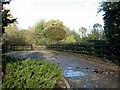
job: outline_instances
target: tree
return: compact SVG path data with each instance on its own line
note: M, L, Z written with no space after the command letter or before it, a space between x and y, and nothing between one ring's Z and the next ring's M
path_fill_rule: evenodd
M43 21L45 20L42 20L38 21L35 25L35 31L39 33L43 31L46 27L47 26L47 22Z
M100 27L102 27L102 25L98 23L97 23L93 25L93 30L92 31L91 38L94 40L100 40Z
M41 45L45 44L44 31L44 30L47 26L47 22L43 20L41 20L36 23L34 29L35 27L34 37L36 46L37 45Z
M68 35L70 36L65 36L67 37L60 42L64 43L75 43L76 41L75 37L73 36L75 35Z
M91 34L91 38L94 40L99 40L99 33L94 27Z
M75 32L74 28L73 30L69 30L69 28L66 32L66 34L67 32L66 37L73 35L71 36L74 36L75 41L78 42L80 41L80 35L76 32Z
M105 40L104 30L101 24L97 23L94 24L92 29L91 30L90 28L91 32L87 34L87 37L90 41L90 39L95 40Z
M41 20L40 21L36 23L36 25L35 25L35 35L34 35L34 38L35 38L36 42L37 45L44 45L47 44L46 42L49 42L52 39L51 36L50 37L48 37L48 32L49 32L50 35L52 32L54 32L54 29L53 28L56 28L56 29L60 30L60 31L57 31L55 34L53 35L53 34L52 34L54 38L53 38L54 40L52 40L54 42L59 39L55 39L54 35L56 36L56 38L58 37L59 35L57 36L55 34L57 34L57 32L61 32L61 29L64 29L64 25L63 25L63 22L59 20L54 20L54 19L52 19L46 22L47 21ZM53 29L53 31L50 30L50 29ZM50 30L50 32L46 30ZM46 33L47 33L47 34ZM60 33L59 34L60 34Z
M15 23L13 24L11 24L5 28L5 32L6 31L3 35L2 37L3 41L2 45L3 43L3 50L1 51L5 52L11 50L15 49L12 47L17 46L23 46L32 45L33 44L35 40L34 41L33 34L34 36L33 32L32 32L29 30L23 30L19 29Z
M2 43L3 45L3 51L2 49L3 53L7 51L12 50L14 45L18 45L20 40L19 41L19 36L18 29L14 23L14 25L10 24L12 25L8 25L5 29L6 32L4 33L2 37L3 41Z
M47 27L64 27L63 22L59 20L56 20L52 19L47 22Z
M104 36L104 32L102 28L102 25L98 23L97 23L93 25L94 30L96 31L97 37L98 40L102 40Z
M113 51L119 53L120 53L120 47L119 49L120 43L120 2L102 2L100 6L99 13L101 11L105 12L104 13L103 17L104 16L103 20L104 18L104 25L105 33L107 40L108 41L110 45L109 45L112 50ZM117 57L118 55L114 53Z
M8 10L4 8L3 7L2 14L2 33L6 32L3 30L5 30L5 26L6 27L10 24L15 22L17 18L13 18L12 14L10 14L10 10ZM9 4L11 2L2 2L2 4Z
M57 27L50 27L48 28L44 31L44 35L47 39L50 44L52 44L56 43L61 40L65 38L66 34L66 33L63 28Z
M81 27L79 30L79 31L82 35L82 38L85 38L86 36L87 29L85 27Z
M31 45L35 43L34 36L34 32L32 32L28 29L24 29L26 30L20 30L19 33L20 33L23 40L22 40L24 44L26 45L27 42L28 45ZM24 43L24 42L25 42L25 43Z

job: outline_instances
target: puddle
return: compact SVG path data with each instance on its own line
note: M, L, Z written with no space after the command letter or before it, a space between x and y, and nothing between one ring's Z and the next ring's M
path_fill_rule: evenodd
M26 56L24 55L21 57L26 58Z
M68 69L69 70L65 70L64 72L64 76L67 77L78 77L88 75L85 73L80 71L76 71Z
M67 69L72 69L72 67L67 67Z
M54 58L50 58L53 60L57 59L53 57Z

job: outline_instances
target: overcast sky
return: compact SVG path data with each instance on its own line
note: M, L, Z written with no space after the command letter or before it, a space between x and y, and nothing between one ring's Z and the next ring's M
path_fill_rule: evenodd
M77 31L82 26L86 27L87 29L89 26L93 26L93 24L98 22L99 23L103 25L102 14L103 13L97 14L99 3L102 0L13 0L10 4L9 6L13 15L13 16L18 18L19 26L22 28L27 28L29 26L34 26L36 22L40 20L41 19L43 19L47 21L51 19L58 19L62 21L63 21L64 25L65 25L71 29L71 30L75 29Z

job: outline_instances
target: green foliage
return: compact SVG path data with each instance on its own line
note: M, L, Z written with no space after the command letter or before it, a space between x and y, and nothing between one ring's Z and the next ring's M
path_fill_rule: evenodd
M73 30L73 31L68 28L65 26L64 25L62 21L58 20L50 19L52 20L47 21L47 22L43 20L40 20L37 24L36 22L35 28L35 32L34 37L36 46L37 45L44 45L57 43L61 43L61 40L64 39L63 41L65 42L76 42L80 41L80 35ZM71 35L72 37L73 35L72 40L72 41L70 40L70 41L66 41L65 36L67 39L68 40L69 40ZM74 41L73 38L73 36L74 37Z
M87 29L85 27L81 27L79 30L79 31L82 35L82 38L85 38L86 36Z
M120 17L119 19L120 15L120 2L102 2L100 7L100 11L104 11L104 16L103 14L104 18L103 17L104 21L104 24L105 34L108 41L110 45L109 45L111 49L112 50L116 52L120 53L120 47L119 49L120 43L120 26L119 21L120 23ZM114 54L118 56L118 55L114 53Z
M33 32L32 32L28 30L19 30L17 26L15 25L17 24L12 24L8 26L7 26L5 30L6 34L5 32L2 37L3 41L3 52L6 52L10 50L13 50L13 46L26 46L24 45L28 46L33 44L34 43L35 43L33 36L34 35Z
M3 55L2 58L2 63L3 67L2 65L3 72L5 69L7 64L13 62L17 61L16 60L16 59L9 56Z
M66 34L66 33L63 28L57 27L49 27L51 28L47 28L44 33L44 35L47 39L49 42L54 43L55 43L65 38Z
M47 24L48 23L43 20L40 20L40 21L36 23L35 27L35 31L38 33L40 33L46 28Z
M93 34L92 32L93 40L97 39L98 40L102 40L104 31L102 31L102 25L98 23L95 23L93 26L93 32L92 30Z
M88 35L87 38L89 40L105 40L104 30L101 24L97 23L96 22L93 26L93 28L92 28L90 33L86 34Z
M99 40L99 32L95 29L93 29L92 32L91 36L92 40Z
M15 22L16 20L16 18L13 18L11 14L10 13L9 14L10 10L4 9L2 12L2 28L3 26L2 31L4 34L5 30L4 32L5 28L6 27L10 24Z
M61 43L63 44L59 43L61 44L56 43L58 44L48 45L47 48L50 49L54 50L63 51L77 53L82 54L89 55L102 58L102 59L107 58L107 59L112 61L117 64L120 64L118 63L119 59L119 56L114 56L114 51L110 51L109 46L109 44L104 40L86 40L88 41L84 41L77 43Z
M60 42L64 43L72 43L76 42L76 40L74 36L72 35L70 35L68 36Z
M81 39L79 34L73 30L70 30L70 29L66 27L66 28L63 29L66 31L66 37L73 35L76 42L79 42L80 40Z
M13 18L12 14L10 13L10 9L5 9L5 7L3 6L4 4L9 4L11 0L7 1L5 0L0 1L0 8L2 8L0 9L1 11L0 11L0 17L2 17L2 25L1 25L1 23L0 23L0 27L2 26L2 33L5 33L5 27L7 27L9 25L17 21L16 20L17 18ZM2 9L2 10L1 10Z
M63 27L63 22L59 20L50 19L52 20L50 20L46 22L44 20L40 20L40 21L36 23L35 27L35 31L34 36L36 46L37 45L45 45L51 43L53 43L59 40L60 38L60 34L56 36L57 32L58 33L62 32L60 31L62 30L58 31L58 29L56 33L56 30L55 33L56 34L52 34L54 32L54 30L52 31L51 29L50 32L48 30L46 35L46 31L44 30L56 27L59 28L63 28L64 26ZM51 34L53 35L53 37L52 39ZM50 34L48 35L48 32ZM51 37L47 37L49 36L50 36Z
M3 77L3 82L2 84L3 88L54 88L56 84L60 78L62 74L61 69L56 66L56 64L52 63L48 63L47 61L33 60L32 60L28 58L28 59L21 61L17 61L6 63L5 74ZM12 58L8 58L5 60L10 59Z
M52 27L64 27L63 24L63 22L59 20L56 20L52 19L48 21L47 24L47 28Z
M46 29L47 22L43 21L45 20L40 20L40 21L36 23L35 28L34 36L35 44L38 45L45 45L46 43L45 44L46 41L43 34L45 27Z
M30 45L35 43L34 36L34 32L29 31L29 29L27 30L28 29L19 31L20 37L24 39L20 39L23 40L23 45L28 45L26 44ZM22 42L21 41L21 43L22 43Z

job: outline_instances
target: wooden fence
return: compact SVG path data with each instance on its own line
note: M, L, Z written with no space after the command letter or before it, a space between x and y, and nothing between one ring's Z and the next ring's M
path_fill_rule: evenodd
M34 46L30 45L28 46L13 46L13 50L45 50L47 48L44 46Z
M33 49L32 45L28 45L30 46L13 46L13 50L33 50Z

